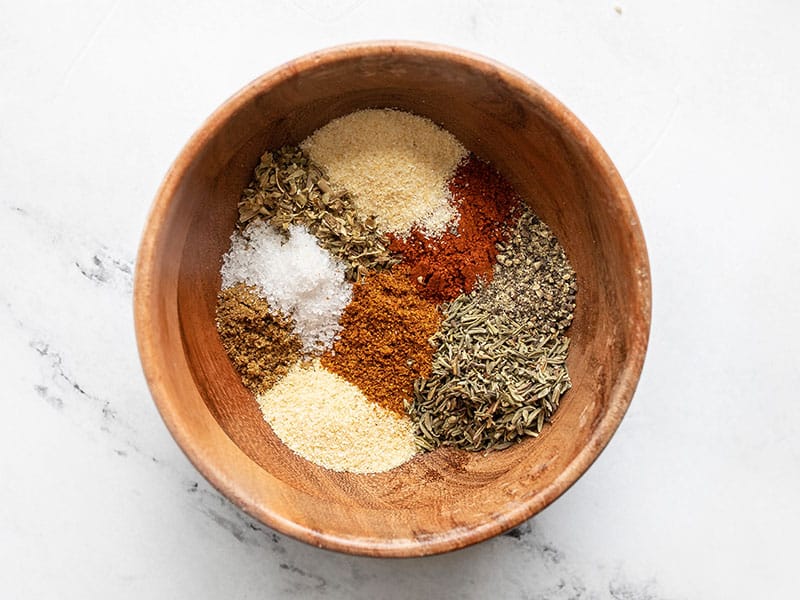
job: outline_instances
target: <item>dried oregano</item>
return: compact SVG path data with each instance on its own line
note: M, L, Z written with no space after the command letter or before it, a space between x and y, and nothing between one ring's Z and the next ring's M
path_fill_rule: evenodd
M399 261L388 251L388 240L377 230L374 218L361 216L355 209L348 193L333 190L323 175L322 169L316 165L297 147L285 146L276 152L265 152L255 170L253 180L243 192L239 205L239 225L243 226L256 217L262 218L285 235L290 225L304 225L319 241L320 245L346 264L346 278L351 281L358 281L369 271L390 267Z
M459 297L445 307L441 329L430 340L435 348L431 376L416 380L412 403L406 408L416 425L417 442L422 450L431 450L440 446L454 446L471 451L503 449L526 437L536 437L558 406L560 397L571 385L565 364L569 342L565 335L538 335L525 323L516 321L506 314L489 314L476 305L476 292Z

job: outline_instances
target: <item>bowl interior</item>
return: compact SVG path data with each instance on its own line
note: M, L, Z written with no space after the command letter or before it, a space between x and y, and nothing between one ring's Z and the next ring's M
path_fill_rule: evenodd
M170 430L195 465L232 500L269 525L311 543L345 551L378 555L413 555L444 551L476 542L512 526L543 508L577 479L604 447L626 410L643 362L649 326L649 274L644 246L635 212L618 174L596 142L567 110L536 85L492 63L456 52L410 45L376 45L340 49L301 59L261 78L227 102L186 146L161 188L140 251L136 285L136 318L142 361L155 399ZM328 472L294 455L276 438L227 359L214 326L215 301L220 285L219 267L237 218L237 201L263 151L300 140L331 119L365 107L394 107L429 117L455 134L469 150L497 166L559 238L576 270L579 288L568 365L573 382L552 422L539 438L487 456L444 449L419 457L391 472L367 476Z

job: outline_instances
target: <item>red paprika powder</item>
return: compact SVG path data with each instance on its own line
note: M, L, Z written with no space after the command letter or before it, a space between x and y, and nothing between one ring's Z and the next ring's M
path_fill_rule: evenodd
M467 161L460 165L449 184L455 206L459 208L460 218L456 233L446 232L438 238L429 238L417 230L413 230L406 239L390 236L390 250L402 253L412 279L422 296L434 302L450 301L462 293L471 291L481 278L487 281L491 279L497 252L495 244L504 238L514 207L518 205L519 198L510 185L494 168L471 154Z

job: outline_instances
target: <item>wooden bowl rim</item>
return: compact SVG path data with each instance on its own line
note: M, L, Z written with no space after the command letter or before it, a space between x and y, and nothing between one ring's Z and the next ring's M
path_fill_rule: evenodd
M201 126L183 148L171 166L157 192L143 231L135 271L133 301L135 328L141 364L154 402L169 431L189 460L214 487L247 513L275 530L317 547L365 556L406 557L436 554L463 548L515 527L547 506L572 486L598 457L617 429L631 401L644 363L651 321L651 291L649 261L642 231L633 203L618 171L599 143L578 118L541 86L522 74L482 55L439 44L408 41L371 41L336 46L308 54L275 68L254 80L224 102ZM586 444L553 483L503 516L500 533L495 520L475 527L438 532L400 545L381 539L327 534L289 520L270 507L251 502L240 490L240 486L226 474L221 454L213 448L195 443L184 418L175 407L164 382L163 358L153 337L147 334L158 325L150 311L157 246L176 187L204 145L240 108L263 91L301 73L306 69L351 59L386 54L444 59L501 79L508 87L536 99L586 153L594 169L604 174L622 216L620 224L629 229L632 250L629 259L638 278L634 294L634 314L642 316L634 320L632 337L636 339L619 372L605 413Z

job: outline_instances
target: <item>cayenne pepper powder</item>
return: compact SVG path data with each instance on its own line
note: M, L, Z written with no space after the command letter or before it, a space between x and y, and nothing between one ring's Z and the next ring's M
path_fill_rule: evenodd
M340 321L343 328L331 351L324 354L321 359L322 365L360 388L367 398L399 414L405 414L404 401L411 400L414 379L430 375L433 349L428 340L439 329L440 315L435 305L421 297L409 279L408 268L401 265L390 270L372 274L353 286L353 298L344 311Z
M508 182L490 165L470 154L470 158L459 166L449 184L455 206L459 207L460 218L456 232L446 232L437 238L429 238L416 229L405 239L390 235L390 250L404 255L404 264L408 265L411 278L423 297L438 303L452 300L461 293L472 291L479 279L490 280L497 253L495 244L503 240L507 232L506 224L511 219L514 207L519 205L519 197Z

